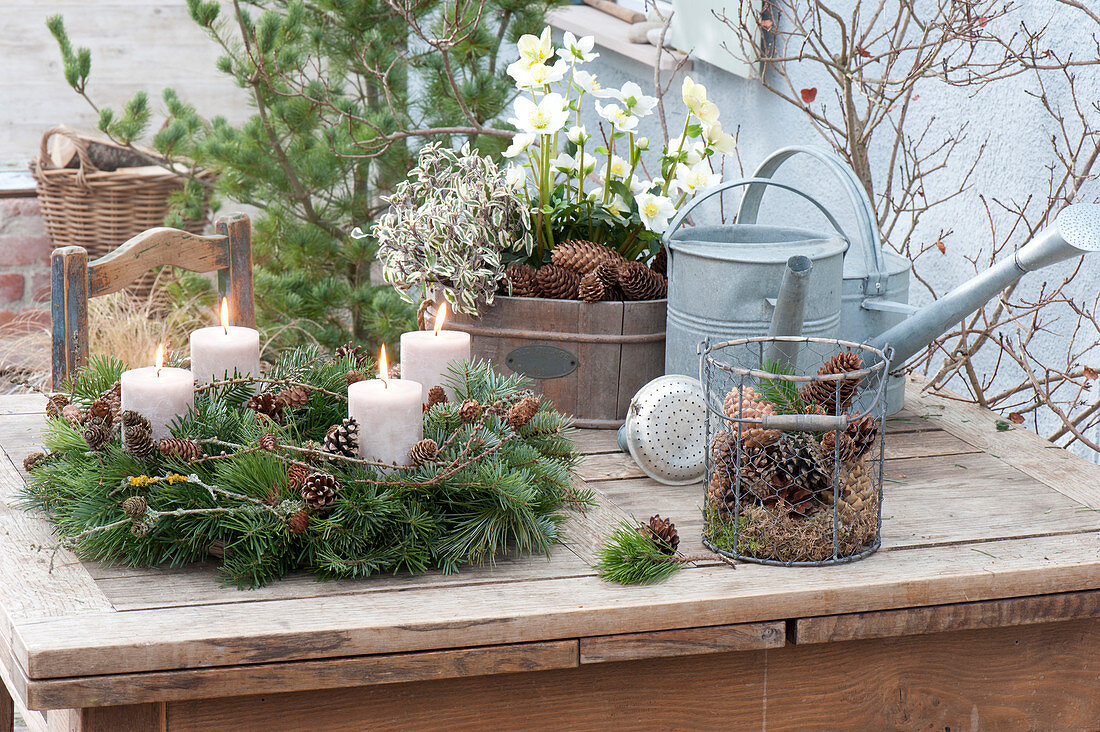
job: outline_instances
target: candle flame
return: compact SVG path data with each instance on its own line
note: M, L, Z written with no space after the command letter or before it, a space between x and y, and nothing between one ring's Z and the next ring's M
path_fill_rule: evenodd
M445 320L447 312L446 302L443 302L437 312L435 317L434 330L435 335L438 336L441 330Z
M220 321L225 333L228 334L229 314L227 298L223 296L220 311Z
M389 372L388 361L384 343L381 347L379 363L378 364L378 373L379 379L385 380L389 378Z
M161 368L163 367L165 358L165 347L163 343L157 345L155 356L155 366L157 370L157 376L159 377Z

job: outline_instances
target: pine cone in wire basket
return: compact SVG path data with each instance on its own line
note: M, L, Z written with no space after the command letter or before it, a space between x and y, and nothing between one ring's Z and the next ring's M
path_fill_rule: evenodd
M280 422L282 417L283 406L276 396L270 393L260 393L252 396L247 403L247 407L253 410L259 415L264 415L276 422Z
M845 467L838 505L838 509L842 518L847 521L851 521L857 518L865 510L869 510L873 505L872 501L876 498L877 494L873 472L874 463L862 458Z
M446 393L443 387L439 385L435 385L429 389L428 396L427 406L429 409L439 404L444 404L448 401Z
M628 300L638 301L659 299L665 297L667 293L667 282L664 277L650 270L643 262L625 262L619 266L619 272L618 283Z
M83 432L83 436L86 443L90 449L97 452L105 449L112 439L112 432L107 422L98 418L89 420Z
M670 555L674 554L678 548L679 540L678 533L673 522L667 519L662 519L658 513L650 518L648 523L641 525L638 530L638 534L651 537L663 552Z
M282 407L299 407L304 405L310 400L310 392L306 387L299 385L291 385L281 390L276 396L276 400Z
M505 420L510 427L514 430L518 430L527 425L537 413L540 407L540 401L535 397L531 396L527 396L511 407L506 416Z
M324 509L334 502L340 489L340 485L334 476L324 473L315 472L309 475L300 489L300 493L307 506L315 511Z
M772 463L764 477L771 491L762 498L765 505L777 505L781 508L801 516L807 516L814 507L816 496L831 491L831 476L822 469L823 460L820 455L820 445L810 436L797 434L785 434L780 441L767 449Z
M133 410L127 410L121 413L123 441L124 448L138 459L150 459L157 453L157 447L152 435L152 428L150 422L141 414Z
M288 487L294 491L300 491L311 471L306 465L295 463L288 466L287 473L287 479Z
M354 418L349 417L343 419L341 423L331 426L326 433L323 444L325 451L349 457L356 457L358 450L359 426Z
M733 388L725 397L723 406L726 417L735 420L742 420L731 425L731 429L736 433L739 424L743 447L748 448L761 447L772 444L779 440L782 434L779 430L765 429L759 425L764 416L777 414L775 407L754 389L747 386Z
M545 298L570 300L577 299L580 276L571 270L552 264L545 264L537 270L536 279L539 295Z
M573 271L580 275L586 274L593 271L598 265L606 261L625 261L619 253L605 246L591 241L578 239L570 239L556 244L551 254L551 262L556 265Z
M184 462L191 462L201 457L203 453L199 444L193 440L183 438L171 437L162 439L159 444L159 449L162 455L168 458L178 460Z
M510 288L505 290L506 294L516 297L537 297L539 293L537 282L536 270L524 263L517 263L510 266L504 271Z
M842 462L846 463L855 460L872 449L879 437L879 420L870 415L866 415L860 419L850 422L844 432L832 431L826 433L822 436L821 447L824 459L831 462L837 452L837 444L839 440L839 456Z
M861 378L857 376L852 378L826 381L811 381L799 390L799 395L804 402L819 406L827 414L841 414L848 411L860 385ZM816 371L818 376L841 374L859 370L863 367L862 357L851 351L844 351L830 358Z
M438 444L432 438L425 438L414 444L409 453L409 457L411 464L418 467L430 462L435 459L438 454L439 450Z

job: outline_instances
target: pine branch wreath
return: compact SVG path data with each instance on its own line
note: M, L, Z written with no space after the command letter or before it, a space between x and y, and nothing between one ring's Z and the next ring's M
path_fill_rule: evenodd
M484 361L454 367L448 380L458 399L429 407L424 414L424 437L439 446L434 459L419 466L402 469L323 450L325 431L347 417L346 380L349 370L368 368L349 355L333 357L305 347L286 353L262 379L235 378L198 388L192 410L171 427L174 439L196 444L200 457L191 450L158 450L145 459L124 449L116 423L109 442L99 451L90 450L82 429L59 416L50 419L43 439L49 454L34 462L23 495L25 508L44 511L61 539L83 557L137 566L180 565L205 559L212 544L225 545L220 572L225 581L246 588L262 586L293 571L307 571L320 579L365 577L384 572L458 571L462 566L490 563L509 553L549 553L570 510L593 505L592 493L573 488L574 469L580 458L571 439L571 421L542 402L528 423L513 428L506 419L511 408L532 395L521 377L499 375ZM123 365L108 359L94 359L70 384L68 399L86 407L117 381ZM280 423L246 406L254 393L276 394L291 385L309 391L308 402L283 409ZM459 405L470 399L483 406L476 420L463 421Z

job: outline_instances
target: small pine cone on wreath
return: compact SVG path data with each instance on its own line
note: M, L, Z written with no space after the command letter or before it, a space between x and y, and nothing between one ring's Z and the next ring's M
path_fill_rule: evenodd
M439 448L435 440L429 438L425 438L414 444L409 453L409 459L412 465L418 467L422 466L434 460L438 454Z
M310 392L306 387L299 385L291 385L281 390L276 396L276 401L285 408L290 408L299 407L307 404L310 398Z
M199 444L193 440L185 438L173 437L169 437L161 440L159 444L159 450L164 457L177 460L181 462L189 463L202 457L203 451Z
M66 422L73 428L77 428L82 426L86 419L86 413L81 409L79 405L70 403L64 406L61 410L61 415Z
M260 393L252 396L247 403L247 407L253 410L259 415L265 415L277 423L281 421L283 406L274 394L268 393Z
M287 473L287 479L288 487L294 491L300 491L311 471L309 467L299 463L294 463L288 466Z
M87 413L88 422L95 421L99 422L108 428L112 424L114 417L111 405L105 398L101 397L89 406Z
M366 380L366 376L361 371L355 370L350 370L346 376L346 385L349 386L355 383Z
M324 473L315 472L309 475L300 489L300 493L307 506L315 511L324 509L334 502L340 489L340 485L334 476Z
M340 424L332 425L328 430L324 439L323 445L326 452L332 453L349 457L354 457L358 454L359 431L358 421L351 417L343 419Z
M274 433L266 432L259 435L259 444L262 449L269 451L274 451L278 445L278 438Z
M482 407L475 399L466 399L461 404L459 408L459 416L464 423L469 423L474 421L480 417L482 411Z
M101 395L100 399L109 406L111 414L113 420L117 420L121 412L121 381L115 381L112 386Z
M443 387L439 385L435 385L430 388L428 394L428 399L426 405L428 409L430 409L439 404L444 404L448 401L446 393Z
M524 263L517 263L508 267L504 272L511 291L506 290L506 294L516 297L537 297L539 293L536 270Z
M152 427L148 419L134 410L128 410L121 413L123 445L126 450L139 459L150 459L157 453L157 446L152 435Z
M591 272L600 264L606 261L624 261L619 253L604 246L588 240L570 239L556 244L551 253L551 262L555 265L571 270L579 275L583 275Z
M35 452L26 456L23 461L23 467L25 472L29 473L46 463L48 456L42 452Z
M537 270L536 278L539 295L544 298L569 300L577 298L580 276L571 270L552 264L545 264Z
M347 357L351 357L356 364L362 364L368 357L366 354L361 352L360 346L347 342L336 349L334 353L334 358L338 359Z
M625 262L619 266L619 285L622 289L627 299L636 301L653 300L665 297L667 293L667 282L664 277L650 270L643 262Z
M104 450L111 441L112 437L112 432L107 422L102 419L97 418L89 420L84 429L83 434L84 439L90 450L98 452Z
M70 401L67 395L60 393L55 393L48 397L45 409L47 417L51 419L56 419L62 416L62 410L69 405Z
M540 401L535 397L531 396L527 396L510 408L506 416L505 420L510 427L514 430L518 430L526 426L537 413L540 407Z
M299 535L305 532L309 525L310 515L308 510L302 509L293 513L287 521L288 530L292 534Z
M678 533L673 522L667 519L663 519L657 514L650 518L649 522L640 526L637 532L643 536L647 536L655 541L659 548L665 553L671 555L675 553L679 544Z
M137 495L133 495L124 500L122 506L123 512L132 519L137 519L143 517L148 507L147 501L143 496Z

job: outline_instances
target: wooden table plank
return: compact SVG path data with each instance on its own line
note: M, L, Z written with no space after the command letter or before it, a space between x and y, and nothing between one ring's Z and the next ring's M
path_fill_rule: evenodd
M357 657L256 665L211 669L81 677L27 682L26 696L31 709L51 709L207 698L251 694L272 694L306 690L319 691L340 688L475 676L533 672L577 667L578 663L578 644L576 639L546 642Z
M1100 617L1100 591L1087 591L934 606L796 619L796 638L791 640L800 644L808 644L948 632L952 631L1048 623Z
M4 395L0 401L0 415L20 415L31 414L44 415L46 400L45 396L35 393L27 393L25 394L18 394Z
M621 587L591 577L513 582L496 585L418 589L374 594L369 601L355 595L326 598L321 612L314 598L106 613L87 617L50 619L19 624L14 656L32 679L272 662L546 640L717 625L1094 589L1100 585L1100 532L882 552L856 563L823 568L780 568L751 565L689 568L657 586Z
M580 663L587 664L665 657L689 656L782 647L786 641L786 624L783 620L764 623L750 623L652 632L590 637L580 639Z

